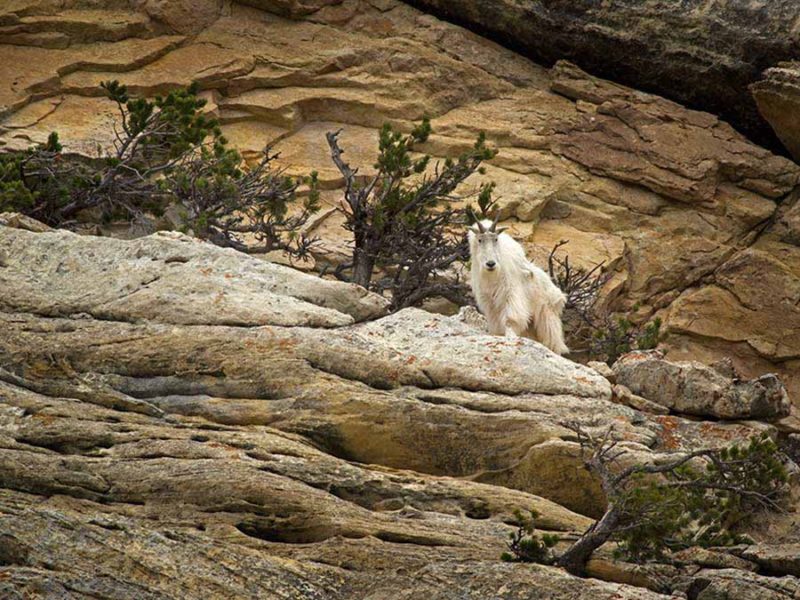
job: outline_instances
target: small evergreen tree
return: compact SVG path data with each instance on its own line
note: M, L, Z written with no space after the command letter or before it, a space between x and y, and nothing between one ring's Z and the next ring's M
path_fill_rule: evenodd
M62 149L57 133L53 132L49 136L46 143L34 146L25 151L0 154L0 212L18 212L35 215L39 212L49 214L58 207L68 202L70 197L68 171L61 163L61 153ZM55 176L64 172L63 178Z
M278 155L271 154L269 147L264 150L261 161L252 168L244 168L239 154L218 140L213 146L201 148L184 156L176 167L169 172L161 182L161 186L180 207L183 220L196 236L222 246L230 246L244 252L267 252L279 249L304 258L315 241L300 233L302 227L319 207L319 197L316 171L303 180L288 177L273 169L271 163ZM308 192L302 200L298 199L298 189L303 182L307 185ZM289 212L293 206L298 209L293 213Z
M606 316L605 318L594 321L594 328L589 348L592 355L597 358L601 358L611 365L623 355L633 350L649 350L657 347L661 330L662 319L658 316L651 322L647 323L642 327L636 327L629 318L622 316Z
M501 554L501 560L508 562L529 562L541 564L551 564L555 559L552 549L559 540L558 535L548 534L539 535L535 528L535 520L539 515L535 509L531 509L526 517L519 509L514 512L517 526L517 530L509 534L508 551Z
M573 574L584 576L586 563L596 549L609 540L618 541L618 556L637 561L662 558L667 552L692 546L717 546L734 544L740 540L735 530L760 511L778 508L788 478L782 457L776 445L766 433L750 439L747 445L718 449L703 449L688 453L678 453L674 458L647 465L638 464L621 470L616 464L622 453L611 438L612 428L608 429L602 438L595 438L577 424L567 423L577 435L585 467L599 479L607 499L606 512L558 559L557 564Z
M170 204L178 204L185 219L185 226L200 237L245 251L267 251L280 248L296 254L305 254L312 242L298 233L318 205L315 173L306 180L309 190L298 209L291 213L301 181L291 179L271 167L276 156L265 150L262 161L253 168L247 168L238 152L228 147L217 120L204 114L205 100L197 96L197 86L176 90L152 100L130 97L127 88L115 80L102 83L103 90L118 109L119 119L114 125L114 149L93 160L64 155L55 132L47 142L28 151L0 156L0 210L18 211L55 226L66 226L84 209L97 209L102 220L124 219L153 229L152 216L159 217Z
M413 151L416 146L425 142L431 133L431 126L427 117L407 135L394 130L389 124L384 125L380 133L378 158L375 164L376 175L365 180L357 176L358 171L344 161L338 139L341 131L328 133L327 137L333 161L345 179L343 211L346 220L345 227L354 234L353 260L335 271L338 276L379 292L391 291L394 309L415 305L432 296L443 296L460 303L465 302L467 286L459 281L446 281L440 276L455 263L469 258L463 226L467 218L465 209L456 209L451 205L456 188L475 172L481 172L481 163L495 156L496 151L488 147L483 133L478 137L472 148L455 159L448 159L430 168L430 157L426 155L415 157ZM479 204L487 208L491 205L492 184L483 184L478 192ZM387 275L378 281L372 280L376 269L381 268Z

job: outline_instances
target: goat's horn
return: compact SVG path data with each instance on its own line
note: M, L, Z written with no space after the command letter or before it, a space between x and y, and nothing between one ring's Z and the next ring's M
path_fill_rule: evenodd
M499 218L500 214L498 210L493 220L492 224L489 229L490 232L496 232L496 230L499 220Z
M475 223L477 226L480 233L485 233L486 231L481 221L482 220L477 219Z

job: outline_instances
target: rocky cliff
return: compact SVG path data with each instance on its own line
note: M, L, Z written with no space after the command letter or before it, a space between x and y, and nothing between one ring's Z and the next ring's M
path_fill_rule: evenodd
M513 509L536 506L542 528L575 537L604 506L599 487L581 467L567 417L599 432L612 423L631 458L651 458L663 451L724 444L766 430L796 452L800 429L788 406L800 402L800 166L751 142L720 118L588 74L567 61L546 69L502 46L394 0L270 0L230 1L14 0L0 5L0 145L20 149L58 130L67 151L91 156L111 141L112 105L98 94L100 81L118 78L137 93L154 94L197 80L231 143L251 157L271 142L290 175L319 170L324 207L312 228L324 241L314 254L317 266L342 261L348 243L336 210L342 180L327 155L324 132L341 128L349 160L367 170L374 160L378 129L385 120L406 128L427 113L435 130L424 150L439 158L457 153L483 129L500 153L487 167L511 232L539 262L563 238L573 261L584 266L603 261L615 273L603 293L606 303L641 320L661 315L666 329L661 355L617 367L616 384L531 342L487 337L467 319L410 310L386 317L384 300L360 290L166 232L129 241L56 232L14 215L0 217L0 596L70 597L658 598L665 589L684 589L691 598L791 598L799 595L796 515L791 512L760 524L752 546L692 557L686 570L658 572L611 563L607 551L589 565L597 580L577 580L554 568L499 563ZM784 116L794 97L794 65L784 64L753 90L761 108ZM747 383L735 381L729 370L680 363L691 358L710 365L726 357ZM791 140L793 121L786 119L778 134ZM659 377L678 386L652 389ZM789 394L769 376L778 372Z
M782 387L762 381L742 385L698 365L681 365L685 392L680 406L671 406L645 387L662 376L681 382L657 353L620 363L615 377L638 392L650 394L656 414L620 405L607 379L532 342L487 336L467 318L439 316L411 308L386 317L382 300L351 285L332 283L171 233L124 241L51 231L6 216L0 230L0 479L0 587L3 597L236 598L665 598L664 589L741 590L729 598L791 598L800 588L800 579L768 575L799 573L793 511L759 523L752 536L763 543L688 560L692 568L649 570L612 562L607 551L592 560L589 574L607 581L575 579L557 568L499 562L515 509L535 507L539 527L573 540L603 509L603 492L582 467L574 433L563 425L568 418L597 433L612 425L628 460L648 461L667 451L725 444L763 431L777 435L789 405ZM724 418L759 418L774 422L697 420L680 416L681 411L717 418L720 406L736 408Z
M480 2L465 0L410 0L410 4L483 33L543 64L550 65L561 59L569 59L591 72L637 88L657 93L695 108L720 115L753 139L772 148L781 148L774 134L794 153L793 145L787 143L783 121L792 113L774 102L767 108L762 100L755 101L748 87L762 79L765 70L800 56L800 13L794 0L690 0L682 2L661 2L657 0L618 0L614 2L575 0L567 2L527 0L487 0Z
M562 238L573 261L585 265L603 261L616 273L605 294L614 307L625 312L638 305L637 318L663 316L671 356L712 362L728 356L746 377L778 371L794 397L800 398L800 214L797 207L800 166L751 143L719 118L588 75L564 61L548 70L485 39L393 0L228 3L216 0L188 3L139 2L135 11L124 0L76 1L17 0L0 8L0 39L4 60L0 64L0 142L8 148L26 147L58 129L67 149L91 155L112 139L113 105L100 96L99 82L116 77L141 94L153 94L197 80L232 143L250 157L272 142L290 175L318 170L328 208L339 202L342 181L327 152L323 133L340 128L350 162L368 169L374 160L378 127L386 120L405 127L428 113L435 131L425 150L440 157L457 153L482 129L501 151L487 169L513 233L539 261ZM341 261L347 249L339 214L323 209L313 228L325 241L315 255L320 264ZM757 97L787 97L791 78L774 76Z

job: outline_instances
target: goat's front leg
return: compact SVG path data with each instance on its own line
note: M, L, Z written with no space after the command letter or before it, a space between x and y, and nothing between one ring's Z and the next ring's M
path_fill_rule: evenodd
M508 338L517 338L522 330L519 326L517 322L512 319L506 318L503 321L504 336Z

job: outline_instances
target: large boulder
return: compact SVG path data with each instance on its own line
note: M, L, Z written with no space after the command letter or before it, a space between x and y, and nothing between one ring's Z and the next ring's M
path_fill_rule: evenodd
M475 331L458 320L411 308L379 320L339 331L340 335L325 335L313 340L313 347L325 348L325 355L314 361L319 367L344 377L359 379L379 388L400 384L482 390L508 394L531 393L565 395L609 400L612 392L608 381L593 370L554 354L545 347L526 338L509 339Z
M761 575L737 569L721 568L723 569L703 569L686 578L685 583L682 587L690 598L695 598L699 600L715 600L723 598L727 600L789 600L797 597L800 592L800 580L794 577L788 576L778 578Z
M161 233L131 241L81 236L63 230L39 234L21 229L0 226L0 250L6 258L0 270L0 283L6 290L0 302L3 308L52 316L64 316L85 313L97 318L131 321L144 319L176 324L281 325L303 325L315 327L339 326L385 314L388 302L356 285L322 280L287 267L243 256L235 251L193 241L187 236L175 233Z
M191 34L196 33L215 21L223 13L224 0L133 0L133 5L142 10L153 19L165 25L174 31L184 34Z
M742 552L742 557L758 564L763 573L771 575L783 575L787 574L800 577L800 543L788 543L786 544L761 544L749 547Z
M315 12L326 6L341 4L343 0L241 0L241 4L246 4L267 11L276 13L287 17L296 18L306 16Z
M791 406L784 386L774 374L767 374L756 379L743 381L726 375L711 367L695 362L672 362L667 360L657 351L629 353L617 361L613 367L617 382L649 400L678 413L727 419L773 419L788 415Z
M800 61L780 63L767 69L763 74L763 78L751 84L750 89L757 103L759 111L770 124L778 137L796 160L800 161L800 125L797 115L800 110Z

